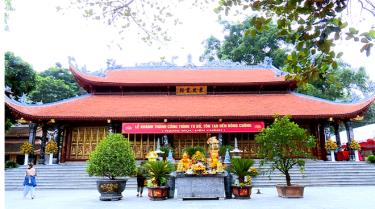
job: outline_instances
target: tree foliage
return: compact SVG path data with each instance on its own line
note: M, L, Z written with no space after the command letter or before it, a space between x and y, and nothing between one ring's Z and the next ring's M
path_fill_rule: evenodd
M281 117L277 115L273 124L268 127L263 129L262 132L255 136L256 141L259 146L257 155L261 160L261 165L267 162L272 163L269 172L272 172L277 169L278 170L285 175L287 185L291 186L291 178L289 172L290 169L297 165L303 171L305 163L303 159L311 157L311 153L306 150L309 148L313 148L315 145L315 139L304 129L299 127L296 123L292 122L288 116Z
M85 17L100 21L101 21L105 24L113 26L118 29L120 34L123 35L132 28L137 29L140 38L147 43L151 43L153 40L166 41L170 40L170 35L168 32L168 28L164 25L176 25L181 23L179 19L174 14L175 10L179 7L182 0L175 1L175 0L164 1L144 0L121 0L117 1L107 0L71 0L71 6L80 9ZM197 5L202 5L196 0L190 3Z
M75 96L75 92L71 89L69 85L68 85L62 80L57 80L53 78L48 76L46 77L40 76L38 75L37 79L36 88L29 96L32 101L38 102L49 103L62 100L62 99L69 98Z
M81 88L80 87L77 83L74 77L68 69L64 68L58 63L56 63L56 66L50 68L40 73L40 76L45 77L51 77L54 79L58 80L62 80L65 84L70 86L70 87L77 95L81 95L86 93L86 91Z
M76 96L85 94L86 93L76 82L73 76L67 69L63 68L57 64L55 67L52 67L38 74L36 84L36 89L30 93L29 97L32 101L37 102L49 103L58 101Z
M352 69L349 65L343 63L339 63L337 70L331 69L328 70L326 76L323 76L316 80L310 81L304 85L300 86L297 91L305 94L334 101L354 101L369 93L369 87L370 81L368 76L364 68L360 68L356 71Z
M346 32L347 23L343 21L342 14L348 7L349 0L318 0L314 1L308 0L290 0L286 1L274 0L221 0L217 11L225 10L226 15L233 6L241 6L245 9L251 9L259 14L250 19L254 27L249 29L247 33L253 36L263 31L272 20L277 20L278 35L284 37L286 42L291 44L295 47L287 56L286 63L284 70L293 73L289 75L300 82L304 83L309 80L317 78L321 75L326 73L329 68L336 69L338 65L337 60L342 56L342 52L336 54L333 50L334 43L346 34L345 36L347 40L352 39L363 44L360 52L365 52L368 57L375 41L375 30L372 29L361 34L356 28L350 28ZM374 12L375 8L371 3L366 5Z
M275 24L269 24L265 30L253 36L244 36L248 29L254 27L254 26L248 19L239 24L231 24L227 22L223 22L224 27L228 35L224 37L224 41L221 43L217 38L213 37L208 38L205 43L205 51L200 60L206 60L211 61L217 58L223 60L231 60L235 62L244 62L250 65L261 63L263 62L265 57L269 57L273 59L273 64L277 67L282 67L287 55L286 49L282 48L283 38L278 36L277 32L278 30Z
M23 60L19 57L14 55L14 53L10 52L5 52L5 85L10 87L16 99L22 96L22 94L27 94L35 89L36 73L33 69L31 65Z
M36 73L33 69L31 65L12 53L13 52L5 52L5 61L4 65L5 75L5 86L11 87L12 95L16 98L14 99L19 99L23 94L27 94L35 89ZM16 122L14 117L11 113L9 108L5 106L5 130L7 130Z

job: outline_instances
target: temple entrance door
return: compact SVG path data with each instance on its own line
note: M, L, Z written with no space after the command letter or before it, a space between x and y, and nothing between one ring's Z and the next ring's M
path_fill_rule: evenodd
M89 158L89 154L94 150L99 141L100 141L107 135L107 131L106 127L80 127L76 128L73 128L72 133L70 148L67 153L68 159L66 160L86 160Z

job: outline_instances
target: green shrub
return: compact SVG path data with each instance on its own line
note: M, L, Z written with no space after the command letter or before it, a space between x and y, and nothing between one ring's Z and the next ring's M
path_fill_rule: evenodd
M17 168L19 166L15 161L9 160L10 161L6 161L5 166L5 168Z
M206 150L203 147L199 146L192 146L185 148L184 151L185 152L189 155L190 159L196 152L197 151L199 151L205 155L206 154Z
M109 134L97 145L95 149L90 155L88 162L88 166L86 170L90 176L104 176L110 179L115 179L115 177L126 176L133 176L136 172L136 164L133 151L128 140L124 138L122 134Z
M367 159L367 161L371 163L375 163L375 155L369 155Z

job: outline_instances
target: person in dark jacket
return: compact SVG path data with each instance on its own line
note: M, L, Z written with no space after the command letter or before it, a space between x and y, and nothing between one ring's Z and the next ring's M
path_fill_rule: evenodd
M143 169L142 163L137 169L137 197L142 197L143 189L145 184L145 180L146 180L144 168Z

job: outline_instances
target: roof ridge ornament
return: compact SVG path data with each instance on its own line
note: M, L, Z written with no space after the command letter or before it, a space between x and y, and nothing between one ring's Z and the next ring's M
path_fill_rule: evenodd
M192 55L189 53L187 57L187 64L184 65L183 68L190 69L196 69L197 67L197 66L193 64L192 59Z
M137 63L135 66L131 67L125 67L122 69L167 69L177 67L177 65L173 63L163 60L159 62L152 61L144 63Z
M68 60L69 66L75 67L78 71L79 69L78 65L74 57L70 56L68 56Z
M27 94L26 93L22 93L22 95L23 96L19 97L19 102L22 104L31 104L31 101L27 98Z

